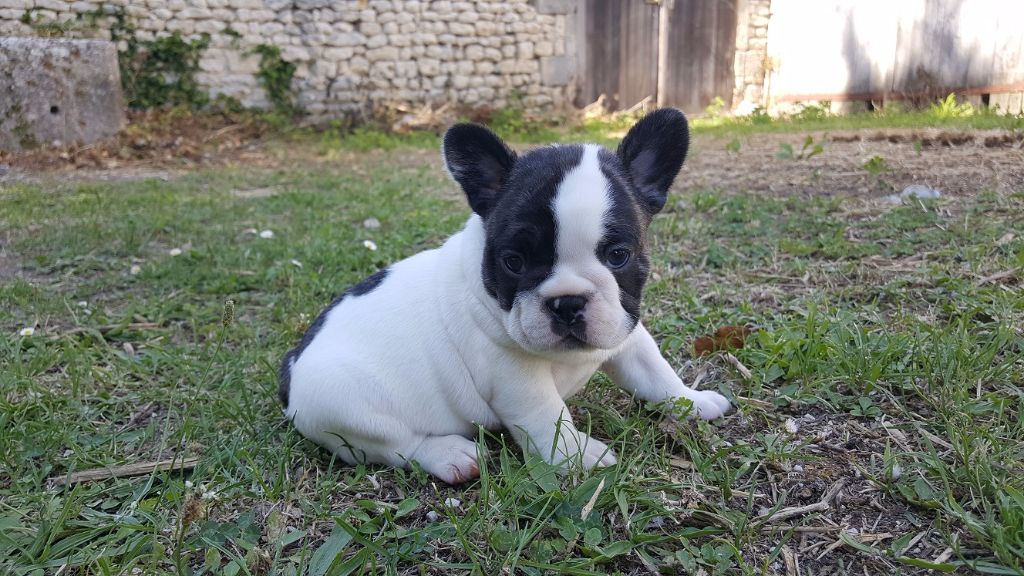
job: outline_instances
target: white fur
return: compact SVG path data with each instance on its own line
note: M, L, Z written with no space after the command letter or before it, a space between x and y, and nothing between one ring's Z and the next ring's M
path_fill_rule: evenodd
M578 458L585 467L615 464L616 458L605 444L576 430L564 400L579 391L599 367L604 369L619 385L645 400L658 401L684 397L693 401L695 413L706 420L723 415L730 403L716 392L698 392L684 386L642 324L630 332L614 277L594 256L608 208L607 184L597 164L597 147L587 147L582 164L565 178L553 204L559 227L558 264L550 278L506 313L486 291L480 277L485 238L483 222L475 215L440 248L420 253L392 266L387 277L376 289L361 296L348 296L328 314L319 333L293 364L287 413L299 431L349 462L381 462L403 467L415 459L430 473L451 484L477 476L476 425L507 428L520 445L555 464ZM544 298L581 293L591 296L586 310L589 341L599 347L585 350L551 349L550 319L539 317Z

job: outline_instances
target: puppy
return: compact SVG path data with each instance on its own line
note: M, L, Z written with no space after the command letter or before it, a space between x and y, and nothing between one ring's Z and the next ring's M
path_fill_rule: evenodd
M661 210L688 149L688 126L682 112L663 108L639 120L614 153L596 145L553 145L518 155L490 130L474 124L455 124L444 136L443 151L447 170L464 191L473 212L466 225L439 248L422 252L373 274L337 298L313 323L299 345L286 355L280 369L279 396L298 431L350 463L384 463L405 468L414 460L431 474L448 483L460 483L479 475L475 437L478 425L491 429L504 427L524 449L556 464L579 460L586 468L614 464L617 458L604 443L577 430L565 404L600 368L625 390L646 401L689 399L697 416L714 419L728 411L729 401L717 392L692 390L683 384L640 321L641 294L650 266L645 235L653 216Z

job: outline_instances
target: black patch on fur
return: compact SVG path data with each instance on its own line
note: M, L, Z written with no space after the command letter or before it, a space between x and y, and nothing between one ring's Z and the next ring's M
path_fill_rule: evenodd
M498 200L485 219L486 241L482 264L482 277L485 288L498 302L501 308L507 311L511 309L515 296L520 292L532 290L548 278L555 263L556 224L552 208L552 201L565 175L581 162L583 146L556 146L536 149L524 155L514 164ZM519 274L510 273L502 262L510 252L518 255L524 259L523 271Z
M370 293L382 283L389 273L389 269L385 268L378 271L348 289L334 299L329 306L322 311L306 331L300 343L286 354L279 369L279 399L287 409L290 389L290 372L292 364L296 361L312 341L321 329L326 319L327 314L347 297L352 296L360 296Z
M641 296L649 272L650 264L646 246L646 231L652 217L641 204L642 200L619 157L601 148L598 157L600 167L609 184L608 194L610 206L606 220L604 236L596 249L596 257L610 269L619 286L620 304L633 321L633 328L639 320ZM617 269L606 264L607 251L619 246L623 246L631 250L632 256L626 265Z

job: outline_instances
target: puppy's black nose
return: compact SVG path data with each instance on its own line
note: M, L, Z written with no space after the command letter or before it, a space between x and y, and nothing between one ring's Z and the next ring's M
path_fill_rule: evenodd
M583 319L583 310L587 302L586 298L582 296L562 296L548 299L545 303L547 308L554 318L567 325L570 325Z

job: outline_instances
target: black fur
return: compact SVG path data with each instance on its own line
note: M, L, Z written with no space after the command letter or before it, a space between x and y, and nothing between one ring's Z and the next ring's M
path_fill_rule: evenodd
M671 108L662 108L645 116L632 127L618 147L617 153L637 189L641 203L652 216L662 209L667 199L667 193L684 162L688 148L689 140L687 120L681 111Z
M290 385L290 372L292 364L298 359L321 329L326 319L327 314L347 297L352 296L360 296L370 293L384 281L388 274L389 270L385 268L376 272L345 291L334 299L329 306L322 311L306 331L300 343L286 354L279 368L279 398L286 409L288 404Z
M496 135L484 126L473 124L457 124L448 130L444 137L443 147L444 157L448 171L464 190L471 208L477 214L486 219L491 211L499 201L511 169L517 158L516 154Z
M619 157L605 150L600 150L599 157L601 170L609 182L609 194L611 206L605 235L596 250L599 261L605 262L607 252L617 246L624 246L630 249L632 256L627 265L617 269L608 266L619 286L620 303L635 325L639 320L641 296L649 271L649 259L646 247L646 230L651 218L639 193Z
M541 148L529 152L516 162L507 178L506 187L485 221L487 238L482 264L483 285L504 310L510 310L516 294L533 289L548 278L555 263L556 224L552 210L552 200L565 175L581 162L583 146L558 146ZM504 267L503 260L511 252L524 258L524 270L519 274L512 274Z

